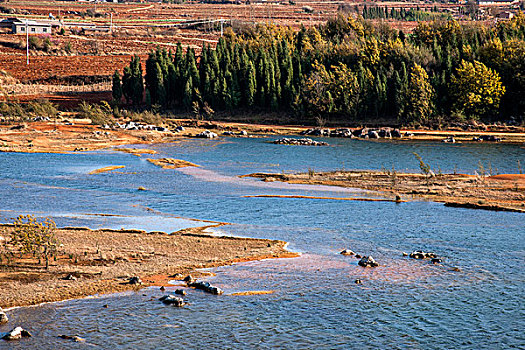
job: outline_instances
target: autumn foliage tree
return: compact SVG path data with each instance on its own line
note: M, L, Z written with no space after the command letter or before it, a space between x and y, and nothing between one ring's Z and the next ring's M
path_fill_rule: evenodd
M57 253L58 242L55 235L56 227L54 221L48 218L41 222L38 221L34 216L30 215L25 216L21 215L13 223L14 228L11 234L10 244L17 248L22 253L28 253L37 256L39 260L43 258L45 261L45 268L49 269L49 259Z
M452 78L451 84L455 99L454 107L459 111L463 112L466 116L475 118L491 116L497 113L501 98L505 92L505 88L502 84L499 74L487 67L482 63L477 61L472 62L462 61L455 74Z
M416 63L410 71L410 76L407 89L404 98L404 113L402 117L404 117L404 124L415 125L413 124L422 125L427 124L433 112L433 106L434 90L429 81L428 75L424 69Z

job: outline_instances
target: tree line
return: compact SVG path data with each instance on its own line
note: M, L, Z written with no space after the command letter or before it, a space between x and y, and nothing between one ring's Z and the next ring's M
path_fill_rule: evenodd
M261 112L278 111L293 115L297 122L308 122L321 118L343 123L364 123L376 120L406 124L440 125L470 119L496 120L523 119L525 112L525 61L525 16L519 14L511 20L488 26L477 23L461 24L455 21L420 22L415 30L409 36L382 23L374 23L359 17L340 15L323 25L295 31L285 26L262 25L242 28L235 33L229 29L214 48L204 45L198 57L192 47L184 51L179 42L174 53L159 49L150 53L145 65L144 79L139 57L134 57L122 74L115 72L113 94L116 101L126 100L130 104L147 106L156 110L169 109L183 109L202 115L211 114L213 110L241 113L248 109Z
M392 19L404 21L425 21L443 19L450 20L451 18L450 14L439 12L436 6L432 11L426 11L422 10L418 7L414 8L392 8L376 6L368 6L364 5L361 14L364 19ZM356 9L355 13L359 13L358 9Z

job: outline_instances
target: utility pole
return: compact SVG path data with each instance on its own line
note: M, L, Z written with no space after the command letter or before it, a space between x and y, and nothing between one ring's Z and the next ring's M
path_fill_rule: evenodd
M29 39L28 24L28 20L26 17L26 64L29 65Z
M222 37L223 35L223 24L224 22L221 18L220 22L221 26L220 36Z
M110 33L113 33L113 13L111 13L110 16Z

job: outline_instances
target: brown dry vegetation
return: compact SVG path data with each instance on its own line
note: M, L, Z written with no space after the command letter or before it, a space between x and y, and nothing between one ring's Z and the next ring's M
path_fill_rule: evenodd
M273 240L224 237L211 236L204 232L205 227L179 231L169 235L161 232L148 233L138 230L91 230L84 228L59 229L56 233L57 238L64 245L60 249L60 255L56 261L52 261L49 270L44 270L35 259L25 256L21 258L17 253L8 262L4 254L0 270L0 307L22 306L81 297L96 294L109 293L140 288L149 285L166 285L172 275L179 273L187 273L195 269L233 264L239 262L271 258L297 256L285 249L285 242ZM144 284L140 286L131 285L126 282L133 276L139 276ZM0 229L0 237L7 237L12 227L4 224ZM70 273L78 280L64 280Z
M460 174L446 174L429 177L421 174L398 173L393 171L335 171L333 172L315 172L295 174L272 174L260 173L245 175L262 179L266 181L281 181L298 184L324 185L357 188L388 193L393 196L400 195L406 199L413 198L422 198L438 202L443 202L450 206L495 210L513 211L525 213L525 174L507 174L486 177Z

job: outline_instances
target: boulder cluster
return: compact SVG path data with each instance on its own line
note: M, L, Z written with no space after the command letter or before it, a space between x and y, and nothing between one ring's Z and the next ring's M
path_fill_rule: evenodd
M377 267L380 265L370 256L361 256L360 254L356 254L356 253L349 249L345 249L340 252L341 255L352 256L356 257L354 258L360 259L358 263L359 266L366 267ZM356 283L360 284L361 282L360 280L359 283L357 281Z
M224 131L222 134L222 135L227 136L248 136L248 133L244 130L242 130L238 132L237 133L233 131Z
M366 267L376 267L380 265L370 256L363 256L359 262L358 263L359 266Z
M202 282L197 281L189 283L188 282L188 286L197 289L202 290L208 293L216 295L220 295L223 294L223 290L218 287L212 285L208 282Z
M312 146L328 146L328 143L324 142L317 141L307 138L299 139L287 138L284 138L273 141L272 143L277 144L291 145Z
M123 124L119 123L115 123L114 128L118 128L128 130L145 130L158 131L165 132L169 131L167 128L160 126L145 124L140 123L131 121L127 121L129 122ZM107 124L106 124L102 127L105 129L111 129L111 127Z
M409 255L410 258L422 260L426 259L430 259L433 264L437 264L442 262L442 259L436 254L431 252L415 251Z
M353 130L348 128L328 129L323 129L317 128L309 129L305 130L300 133L301 135L316 136L332 137L353 138L374 139L385 138L401 138L402 136L401 132L397 129L386 127L382 128L364 128Z
M217 134L211 131L207 130L204 131L196 135L195 137L200 138L206 138L210 139L217 138L218 136Z
M502 140L502 139L493 135L482 135L478 137L473 137L472 141L481 142L485 141L492 142L501 142Z

